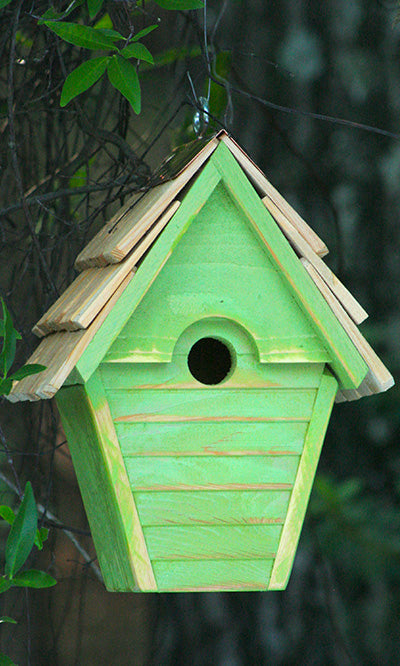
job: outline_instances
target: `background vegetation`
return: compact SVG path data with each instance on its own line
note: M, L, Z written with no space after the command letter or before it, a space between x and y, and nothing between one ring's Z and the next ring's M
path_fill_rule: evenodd
M224 125L330 247L330 265L371 314L362 330L396 376L399 370L400 198L400 25L397 21L398 3L393 0L275 0L208 0L206 13L179 2L90 1L0 0L0 140L1 146L0 289L21 337L15 368L23 365L36 343L29 329L74 277L73 258L130 193L141 187L170 148L193 137L193 120L198 97L210 95L210 131ZM52 528L43 550L32 553L28 565L56 577L58 584L48 590L11 589L1 596L1 613L19 620L1 627L1 649L20 664L63 666L79 664L230 666L363 664L398 665L400 644L400 472L398 388L386 394L335 407L289 587L282 593L123 595L104 592L70 459L54 404L1 405L0 440L3 462L1 503L17 507L26 481L31 481L39 508L39 526ZM53 19L121 33L107 48L87 48L60 37ZM64 84L66 77L93 58L104 71L95 84L75 98ZM132 85L127 92L110 63L123 62L128 63ZM128 59L121 52L140 41L152 55L134 49ZM159 26L135 42L138 32L152 25ZM4 542L10 528L2 522Z

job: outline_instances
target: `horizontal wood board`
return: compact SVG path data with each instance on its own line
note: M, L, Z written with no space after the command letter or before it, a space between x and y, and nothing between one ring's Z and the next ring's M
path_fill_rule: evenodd
M123 456L131 487L134 492L141 491L188 490L265 490L275 489L280 490L290 489L294 483L300 456L262 456L182 457L137 457Z
M210 390L209 386L195 382L188 369L187 360L188 354L193 343L202 337L213 336L224 337L235 351L235 369L229 379L218 386L218 391L232 388L251 389L263 388L267 389L292 388L318 388L324 364L312 363L271 363L265 364L259 362L254 351L247 353L238 353L238 341L232 333L226 322L213 321L200 323L182 350L175 349L172 361L168 363L141 363L111 362L105 361L100 365L99 370L106 390L153 389L168 390L172 388L195 388L199 390Z
M123 454L131 456L179 456L264 455L301 455L308 422L271 422L267 423L253 422L249 423L227 422L195 423L191 422L161 423L116 423L116 430Z
M199 390L179 390L159 391L155 389L122 390L107 390L107 396L115 423L143 422L200 421L278 421L309 420L317 392L313 389L249 389L244 391L237 389L221 391L217 388L211 388L207 391Z
M242 561L234 560L225 560L209 561L174 561L172 566L170 561L153 561L153 566L159 592L178 591L184 592L197 591L254 591L267 589L273 562L272 560L246 560Z
M204 491L140 492L135 492L135 501L142 526L197 525L243 524L247 525L270 524L283 524L289 504L290 490L273 491Z
M145 527L143 531L151 560L195 560L260 559L274 559L282 531L282 525L215 525L209 526L197 525L190 526Z

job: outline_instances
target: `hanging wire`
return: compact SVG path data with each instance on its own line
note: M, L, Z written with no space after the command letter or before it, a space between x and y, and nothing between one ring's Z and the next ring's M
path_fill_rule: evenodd
M191 88L196 108L193 118L193 128L197 138L202 138L208 126L209 118L209 102L210 90L207 98L203 96L198 97L189 71L187 71L187 75Z

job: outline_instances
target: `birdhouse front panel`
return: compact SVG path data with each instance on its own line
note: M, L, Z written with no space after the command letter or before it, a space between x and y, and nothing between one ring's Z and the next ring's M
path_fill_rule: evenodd
M194 219L100 365L99 373L106 395L158 590L203 590L268 589L318 394L326 378L323 368L330 355L270 260L266 249L224 187L220 185ZM323 409L327 422L337 385L332 377L328 380L330 389L318 402L318 417ZM303 491L305 509L318 455L308 473L308 485ZM294 552L286 547L285 577L289 574ZM319 451L325 431L320 431L316 442L307 442Z
M289 577L333 400L350 400L389 389L394 379L355 326L366 318L365 311L321 259L328 249L230 137L222 132L200 147L190 147L189 161L174 174L172 158L146 192L138 193L84 248L75 262L80 274L33 329L43 340L28 362L45 364L46 370L15 383L9 400L34 400L56 396L106 587L116 591L262 590L284 589Z

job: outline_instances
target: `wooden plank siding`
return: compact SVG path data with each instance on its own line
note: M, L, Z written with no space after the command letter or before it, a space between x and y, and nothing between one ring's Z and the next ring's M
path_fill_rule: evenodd
M323 364L300 364L302 370L290 364L264 366L249 354L238 354L236 370L227 382L217 387L200 385L185 369L185 354L175 354L170 364L134 364L103 362L98 375L102 378L155 577L158 591L267 589L270 575L278 548L323 369ZM243 364L250 368L252 384L261 378L265 388L235 388L236 376ZM177 388L184 379L185 388ZM166 383L161 382L163 376L169 378Z

